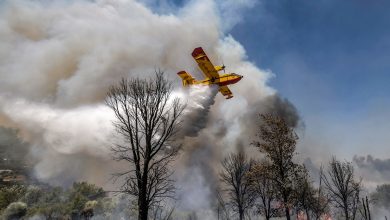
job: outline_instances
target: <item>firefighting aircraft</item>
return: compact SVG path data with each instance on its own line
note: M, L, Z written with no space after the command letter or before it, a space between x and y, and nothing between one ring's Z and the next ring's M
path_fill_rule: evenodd
M214 66L209 59L206 54L201 47L199 47L194 49L192 53L193 58L195 59L199 67L202 71L206 77L205 79L201 80L197 80L190 74L185 71L181 71L177 73L182 79L183 86L196 85L219 85L219 90L226 99L229 99L233 97L232 93L227 85L234 84L241 80L244 77L235 73L221 74L217 73L225 69L225 65L219 66Z

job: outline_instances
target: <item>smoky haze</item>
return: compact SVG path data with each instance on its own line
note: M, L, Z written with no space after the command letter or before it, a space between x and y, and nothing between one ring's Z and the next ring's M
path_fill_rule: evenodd
M353 158L353 161L355 165L358 169L357 170L360 176L364 177L366 187L371 191L375 190L376 187L378 183L388 183L390 180L390 159L388 158L384 159L380 158L376 158L371 155L363 156L358 156L356 154Z
M164 70L167 78L176 83L173 95L180 97L187 105L181 134L183 149L175 164L175 176L182 201L180 205L183 210L205 212L209 210L217 185L219 164L222 158L239 147L251 150L250 143L256 129L255 119L259 113L276 113L282 116L294 127L299 124L299 117L295 108L289 101L281 98L267 83L273 73L259 68L247 60L244 48L232 37L222 32L239 20L230 20L228 24L220 24L227 12L218 10L215 1L190 1L174 14L158 14L138 1L101 0L97 1L55 1L48 3L25 1L8 1L1 6L0 25L0 126L17 129L19 138L29 144L29 156L35 160L34 173L41 181L59 185L68 185L75 181L85 180L110 188L109 175L122 167L111 160L110 147L113 137L113 115L104 104L104 99L109 87L124 77L149 77L154 75L155 69L160 68ZM235 97L227 101L212 87L194 88L183 90L177 72L184 69L197 78L203 77L190 54L194 48L202 46L216 66L223 61L227 66L227 71L245 76L240 82L230 87ZM231 5L239 4L228 1L222 5L226 8ZM194 195L187 200L183 195ZM246 8L251 4L243 3Z

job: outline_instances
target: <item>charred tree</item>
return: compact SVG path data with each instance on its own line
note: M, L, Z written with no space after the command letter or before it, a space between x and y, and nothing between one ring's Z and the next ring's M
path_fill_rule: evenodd
M229 211L227 207L227 205L220 191L218 190L216 190L217 202L216 213L217 211L217 219L219 220L221 219L226 220L230 220L230 216Z
M356 181L354 178L354 170L352 164L348 162L342 162L338 161L334 156L329 164L327 175L323 174L322 178L324 183L324 186L328 193L331 204L336 208L342 210L343 216L346 220L354 220L359 206L359 196L361 189L361 181Z
M362 219L367 220L371 220L371 219L370 202L367 196L365 198L361 198L362 205L359 210L362 217Z
M301 172L298 172L295 190L294 191L295 201L295 205L296 209L300 211L304 211L306 215L306 219L309 220L311 219L311 213L314 213L316 208L315 206L318 200L316 197L316 190L313 186L312 182L306 169L302 169Z
M251 208L254 200L254 195L250 191L250 183L247 178L247 172L251 169L252 163L247 157L244 152L240 152L236 154L231 154L226 158L222 162L222 171L220 174L221 181L227 186L225 190L229 196L230 204L234 212L235 212L239 215L239 219L242 220L244 219L246 211Z
M265 160L261 161L255 162L251 169L248 173L247 177L250 182L250 190L252 194L256 197L254 205L256 206L257 211L260 215L264 216L266 220L268 220L273 217L277 217L280 216L281 209L276 206L277 200L277 193L275 188L275 184L271 177L271 175L268 169L269 165L269 162Z
M322 179L323 173L323 169L322 164L320 168L319 179L319 186L315 193L313 203L311 203L311 211L314 218L314 219L318 220L329 213L329 200L327 196L324 192L323 188Z
M162 200L168 197L173 197L174 189L173 183L170 177L172 173L169 168L169 164L174 158L178 151L178 147L174 147L174 137L178 130L180 124L179 119L183 111L184 107L177 99L170 99L172 88L171 83L165 79L162 72L157 72L154 78L144 79L137 78L127 79L122 79L118 84L111 87L106 98L106 104L114 111L116 118L114 125L117 132L121 138L112 148L114 159L129 163L129 169L119 173L114 174L117 178L124 180L120 191L137 197L138 213L138 220L147 220L150 207L157 204Z
M287 220L290 220L290 209L294 201L293 193L294 191L296 176L302 166L292 161L295 154L296 145L298 138L293 128L290 127L283 118L270 114L266 115L260 115L261 119L262 119L258 136L259 140L253 142L254 145L263 153L270 162L270 164L268 168L271 173L271 177L274 182L278 196L283 204L285 215Z

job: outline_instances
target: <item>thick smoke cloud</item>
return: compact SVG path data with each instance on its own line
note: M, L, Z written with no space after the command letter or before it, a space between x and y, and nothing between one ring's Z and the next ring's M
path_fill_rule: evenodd
M296 127L300 126L301 121L298 113L294 105L286 99L280 97L277 93L272 95L268 96L263 99L258 101L251 106L247 111L242 114L241 118L242 125L251 138L255 136L254 135L258 132L258 127L261 122L260 119L260 114L273 114L278 116L284 119L290 127Z
M358 157L359 156L354 156L353 160L359 168L371 169L380 172L390 172L390 159L382 159L374 158L373 156L369 155L365 156L367 157L362 156Z
M358 174L364 179L364 182L367 187L370 191L374 190L378 184L378 183L389 182L390 180L390 159L386 159L374 158L374 157L370 155L364 156L356 156L356 155L353 157L353 161L357 167Z
M33 146L31 150L38 160L35 170L38 177L45 181L58 182L57 178L66 170L72 170L74 164L84 167L94 158L98 161L110 158L109 149L112 115L102 102L109 86L117 82L121 77L153 75L155 68L164 68L169 79L178 79L175 73L185 66L191 72L195 66L189 54L194 47L201 45L212 54L216 54L214 46L220 44L220 34L218 30L218 20L213 10L213 2L191 3L191 13L187 13L188 8L184 8L178 13L184 15L157 15L137 1L118 1L74 2L69 3L58 1L45 5L41 3L26 1L10 1L3 5L3 12L0 16L1 21L0 44L1 49L0 60L0 121L1 125L19 129L21 137ZM69 179L81 179L92 180L101 173L89 172L69 174ZM85 163L73 156L81 153L86 157ZM77 162L72 164L73 157Z
M236 18L225 22L224 18L231 14L231 4L240 9L254 5L253 1L242 1L242 5L229 0L220 7L213 1L190 1L173 13L156 13L141 3L133 0L99 0L95 1L56 1L48 3L25 1L9 1L4 4L0 18L0 126L18 128L20 137L30 144L30 152L36 162L35 174L40 180L55 184L67 185L74 181L86 180L105 186L109 180L109 174L119 169L122 165L112 162L109 149L113 139L112 114L103 102L109 87L123 77L148 77L153 75L155 69L162 68L168 78L176 82L174 93L188 104L183 123L183 150L175 164L175 168L182 209L199 213L208 213L218 181L218 170L221 159L238 147L251 150L250 143L256 131L256 122L259 113L277 113L286 119L292 127L299 125L299 117L293 105L280 97L266 84L273 73L260 69L247 60L244 48L230 36L223 35L229 27L240 21L240 13L235 13ZM241 74L245 77L238 84L230 86L235 98L226 101L214 88L193 88L183 92L177 72L184 69L200 80L203 76L190 55L193 48L202 46L216 66L223 61L228 66L226 71ZM190 199L185 199L183 195L192 195Z

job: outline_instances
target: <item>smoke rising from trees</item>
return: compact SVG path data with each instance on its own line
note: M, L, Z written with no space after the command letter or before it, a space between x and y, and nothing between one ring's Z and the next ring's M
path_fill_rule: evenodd
M249 147L250 136L254 131L247 122L261 112L276 111L295 127L300 119L293 105L280 97L267 84L268 79L273 76L271 72L260 69L247 60L244 48L233 37L224 35L224 31L239 21L239 15L226 23L222 21L231 9L231 4L241 4L227 1L220 10L213 1L199 1L189 2L173 14L158 14L137 1L102 0L73 2L56 1L49 3L22 1L9 1L1 6L0 25L0 126L18 129L20 138L29 144L30 155L35 160L34 173L40 180L55 184L68 185L74 181L84 180L110 187L109 174L122 165L113 163L109 152L112 135L112 114L103 102L109 87L123 77L149 76L157 68L164 70L168 78L176 82L175 94L187 101L188 107L183 127L183 152L176 162L177 171L175 175L182 193L197 192L210 192L203 195L211 195L190 201L196 205L183 203L182 207L209 208L198 204L208 204L217 186L216 179L219 163L227 154L236 150L236 146ZM190 55L192 49L199 46L203 47L215 65L225 62L228 71L244 75L244 79L231 87L235 97L227 101L213 89L195 88L183 92L176 72L185 69L199 79L203 77ZM250 1L243 1L241 8L250 6ZM191 174L194 181L186 181Z
M371 190L374 190L377 186L378 183L389 182L390 180L390 159L386 159L376 158L371 155L363 156L359 156L355 155L353 158L354 163L358 169L357 170L359 174L360 175L365 177L365 186Z

